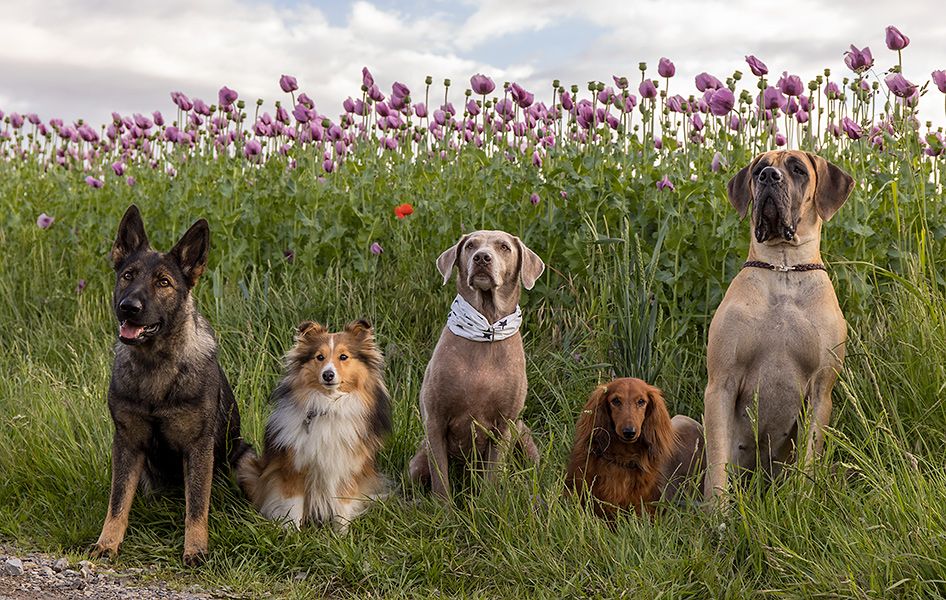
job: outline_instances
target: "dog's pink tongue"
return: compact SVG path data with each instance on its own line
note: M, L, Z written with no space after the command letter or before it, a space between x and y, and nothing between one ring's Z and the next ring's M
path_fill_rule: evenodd
M145 327L131 324L126 321L121 323L120 330L120 337L127 339L134 339L138 337L143 331Z

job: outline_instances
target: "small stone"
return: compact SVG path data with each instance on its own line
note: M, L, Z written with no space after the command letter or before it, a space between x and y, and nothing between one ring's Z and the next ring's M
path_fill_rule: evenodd
M61 572L69 568L69 561L63 557L55 561L52 566L53 570L57 572Z
M3 573L10 576L19 576L24 573L22 561L17 558L8 558L4 564L3 569Z
M51 577L55 575L55 571L51 568L48 566L44 566L40 571L43 576L47 577Z

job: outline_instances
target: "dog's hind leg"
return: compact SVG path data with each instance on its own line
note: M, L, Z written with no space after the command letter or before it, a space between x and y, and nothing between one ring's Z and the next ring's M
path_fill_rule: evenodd
M99 540L89 548L90 554L95 557L115 558L127 528L130 509L145 461L145 454L117 440L113 443L112 464L112 478L108 511Z
M444 431L427 427L427 455L429 472L433 494L445 503L450 501L450 488L448 472L448 460L446 435Z

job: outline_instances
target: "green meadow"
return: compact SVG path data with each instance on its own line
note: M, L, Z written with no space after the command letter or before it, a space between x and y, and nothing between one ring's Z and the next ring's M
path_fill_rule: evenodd
M232 481L218 477L212 493L209 562L192 572L182 566L184 504L181 494L151 502L136 497L118 566L149 566L178 585L227 586L239 597L686 598L925 598L946 596L946 219L942 144L911 104L874 85L863 70L838 83L848 97L830 96L820 75L808 88L809 117L803 124L784 108L766 117L737 76L721 84L736 93L727 113L701 112L696 94L680 112L665 97L635 99L622 87L561 88L512 102L499 86L492 96L421 85L416 97L453 94L457 109L426 117L394 107L396 125L363 108L336 121L307 114L267 131L260 106L214 105L206 116L180 107L173 125L113 122L118 131L73 139L65 125L42 132L34 123L12 128L8 114L0 147L0 473L0 536L22 547L81 556L98 535L108 506L112 426L105 403L118 327L110 306L114 274L107 256L126 207L139 205L153 247L166 252L198 217L208 218L212 237L209 268L195 289L198 307L216 330L222 364L236 393L246 438L259 448L270 408L268 401L299 322L314 319L334 331L362 317L374 325L394 406L394 428L379 462L397 492L339 535L328 527L288 531L261 518ZM639 376L663 388L671 412L702 419L707 326L729 283L744 262L751 234L727 201L725 183L757 153L781 145L817 152L856 177L855 192L823 230L822 252L849 326L847 358L834 392L834 412L824 454L809 470L794 466L772 486L757 477L731 495L728 515L667 505L653 521L626 516L610 527L561 495L565 462L580 409L596 384L617 376ZM433 261L466 232L484 228L509 230L540 255L549 268L522 302L530 390L523 418L535 435L543 460L534 468L510 463L496 485L485 486L478 475L456 471L452 511L409 483L405 468L423 435L417 400L423 376L455 291L444 285ZM857 123L863 135L831 130L846 118ZM414 212L400 219L394 209L407 203Z

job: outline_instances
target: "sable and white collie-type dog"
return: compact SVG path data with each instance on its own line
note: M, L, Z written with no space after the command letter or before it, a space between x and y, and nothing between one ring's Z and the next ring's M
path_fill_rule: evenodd
M262 456L243 461L239 475L240 483L250 499L264 516L300 527L304 523L330 522L343 533L351 521L367 509L371 500L382 499L386 494L386 486L376 467L376 456L392 426L390 400L383 379L383 357L374 342L372 327L366 320L349 323L341 333L329 333L318 323L307 321L299 325L295 346L285 356L286 375L273 393L274 411L267 424Z

